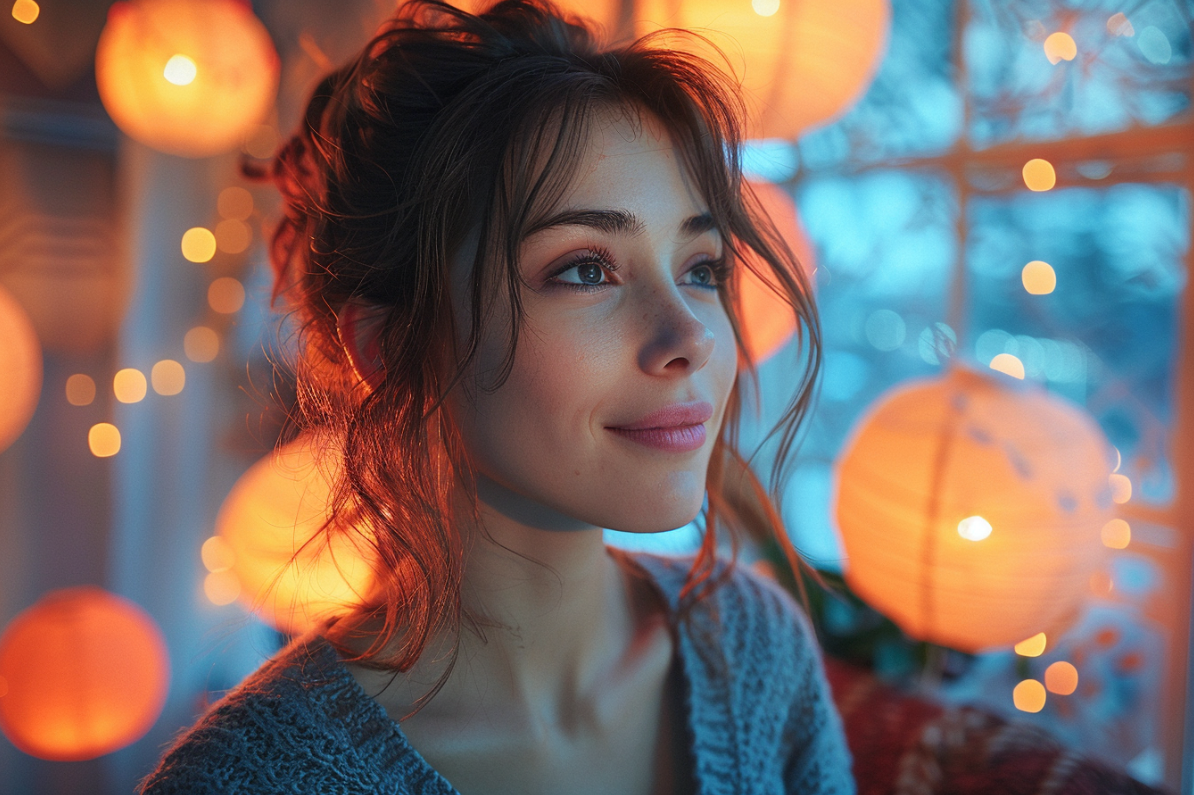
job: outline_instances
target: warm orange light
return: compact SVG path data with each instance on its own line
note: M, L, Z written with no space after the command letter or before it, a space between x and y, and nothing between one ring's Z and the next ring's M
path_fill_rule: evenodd
M185 370L179 362L167 359L157 362L152 368L150 377L153 388L157 394L165 396L178 395L185 387Z
M1024 183L1031 190L1037 192L1049 191L1056 185L1056 174L1053 166L1049 161L1037 158L1029 160L1023 167L1022 172Z
M176 54L168 60L163 71L163 75L168 82L178 86L185 86L191 84L197 76L197 66L191 58L181 54Z
M217 535L208 538L201 547L201 559L209 572L217 573L231 569L235 562L235 554L231 547L225 539Z
M217 248L216 236L208 229L201 227L193 227L186 231L181 240L181 250L184 257L189 261L197 263L209 262L213 257Z
M1036 385L1017 383L958 364L942 377L905 383L877 400L852 432L838 462L835 513L848 561L845 578L858 595L915 638L970 652L1009 647L1063 625L1086 596L1087 578L1104 565L1108 552L1094 531L1112 518L1106 496L1108 443L1097 423L1085 412ZM959 517L982 517L995 531L977 543L959 532Z
M235 573L243 590L239 599L275 627L292 634L301 633L323 617L344 613L366 596L373 578L365 547L356 536L336 531L328 542L322 530L330 497L329 470L336 471L319 452L321 448L307 439L302 439L259 461L242 476L224 502L217 520L218 533L232 549L234 562L230 571ZM311 537L317 539L298 552Z
M281 142L277 131L272 125L265 124L254 127L247 135L242 146L245 152L255 158L264 159L272 158Z
M1016 709L1029 713L1036 713L1041 711L1045 705L1047 696L1045 688L1038 680L1026 679L1016 685L1013 691L1013 701Z
M1055 32L1047 37L1044 43L1044 51L1050 63L1056 64L1062 60L1071 61L1076 57L1077 53L1076 41L1067 33L1063 32Z
M88 442L90 450L97 458L110 457L116 455L121 447L121 436L119 430L113 425L109 423L99 423L92 426L88 435Z
M757 0L729 3L724 0L641 0L635 3L638 34L643 34L667 27L694 29L709 37L733 63L733 70L742 80L742 92L750 110L748 138L777 138L793 140L809 128L827 123L849 109L866 90L886 52L891 24L890 0L797 0L776 3L772 0ZM722 57L698 42L678 38L673 46L696 48L716 63ZM574 1L574 7L587 11L584 4ZM771 16L761 15L775 6Z
M1113 549L1124 549L1129 546L1131 539L1131 531L1130 526L1125 520L1116 518L1110 521L1104 525L1101 531L1101 538L1104 545Z
M1109 476L1109 484L1111 488L1113 501L1118 504L1123 504L1129 502L1132 496L1132 484L1129 478L1122 474L1114 473Z
M32 24L38 17L40 13L40 8L38 4L35 0L16 0L11 11L12 17L19 22L26 24Z
M234 254L243 252L248 248L252 240L252 231L250 226L242 220L232 219L224 219L217 224L215 232L215 239L218 249L223 252Z
M96 80L104 106L117 125L130 136L163 152L192 157L208 156L233 149L265 118L274 104L280 65L268 33L246 4L237 0L129 0L113 4L96 50Z
M243 286L239 281L231 277L222 277L215 280L209 285L208 294L208 304L214 311L224 314L232 314L240 310L244 303L245 293Z
M211 572L204 578L204 591L209 601L218 606L228 605L236 601L242 594L241 582L235 572L226 570L217 572Z
M8 692L0 701L0 728L13 744L29 755L53 761L81 761L104 755L129 745L147 732L163 709L169 682L169 659L162 634L151 617L132 602L91 586L54 591L14 618L0 638L0 676L8 682Z
M743 262L734 270L738 281L738 314L741 319L741 330L748 356L757 364L774 355L795 333L798 324L792 308L782 299L757 275L751 270L751 265L758 269L774 284L768 265L748 251L743 252ZM785 190L773 184L753 181L748 184L758 199L762 209L796 256L810 284L815 270L813 248L799 220L794 202Z
M1051 692L1060 695L1070 695L1076 691L1079 681L1079 676L1075 666L1068 662L1058 661L1050 665L1045 671L1045 687Z
M1006 353L1002 353L995 355L989 364L990 369L997 371L1021 380L1025 379L1025 369L1021 360L1012 354Z
M1026 264L1022 270L1022 282L1027 292L1034 295L1043 295L1052 293L1056 286L1056 275L1054 270L1047 262L1035 260Z
M40 395L43 370L41 348L30 318L9 292L0 286L0 451L4 450L21 435L35 411Z
M1025 640L1015 644L1014 649L1015 653L1021 656L1028 657L1037 657L1044 653L1047 646L1047 634L1043 632L1035 635Z
M184 352L190 360L199 363L205 363L214 360L219 353L220 343L218 334L211 328L204 326L198 326L189 330L184 337Z
M221 217L228 219L245 220L250 217L254 209L254 202L252 194L244 188L236 186L232 186L221 191L217 200L217 209Z
M136 403L144 399L147 393L148 385L144 373L134 368L124 368L116 373L113 380L113 388L116 399L123 403Z
M1107 29L1112 35L1119 36L1133 36L1135 32L1131 23L1121 11L1109 17L1106 24Z
M971 516L960 521L958 525L958 534L963 538L973 541L980 541L986 539L991 535L993 528L982 516Z
M68 403L75 406L84 406L92 403L96 395L96 385L92 378L84 374L74 374L67 379L65 386L65 392Z

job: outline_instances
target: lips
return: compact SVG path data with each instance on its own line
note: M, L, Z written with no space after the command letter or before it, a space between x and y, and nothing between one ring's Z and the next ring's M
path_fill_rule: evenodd
M695 402L673 404L646 415L630 423L617 426L608 426L612 430L628 430L673 429L684 426L699 425L709 420L713 414L713 407L709 402L699 401Z
M672 453L690 453L702 448L706 440L705 422L712 417L713 406L707 402L693 402L682 404L672 404L642 417L627 425L606 428L617 436L645 447Z

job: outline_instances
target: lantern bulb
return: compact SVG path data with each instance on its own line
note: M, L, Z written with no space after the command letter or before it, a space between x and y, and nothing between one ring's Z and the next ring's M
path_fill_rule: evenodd
M758 15L766 17L772 16L778 11L780 4L780 0L752 0L752 8Z
M988 521L981 516L975 516L968 517L960 521L957 529L960 536L965 539L972 541L980 541L990 536L992 532L992 527Z
M181 54L175 54L166 63L163 74L167 81L177 86L183 86L190 85L195 79L198 71L195 62L190 58Z

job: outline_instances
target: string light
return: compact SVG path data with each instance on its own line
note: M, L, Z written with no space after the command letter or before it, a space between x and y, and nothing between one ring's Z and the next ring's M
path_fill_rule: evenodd
M1022 170L1023 179L1026 187L1035 192L1043 192L1052 189L1056 183L1056 174L1051 162L1038 158L1027 161Z
M113 389L116 399L123 403L129 404L139 402L145 398L148 388L147 380L142 372L134 368L124 368L117 372L113 379Z
M118 453L121 447L121 435L117 427L109 423L99 423L92 426L88 435L89 448L94 456L102 458L114 456Z
M211 328L204 326L198 326L189 330L184 337L184 352L189 360L199 363L207 363L215 359L219 352L220 342L218 334Z
M157 362L151 370L151 382L154 390L158 395L169 396L180 394L185 385L185 370L179 362L167 359Z
M215 235L208 229L201 227L193 227L185 232L181 241L181 250L184 257L189 261L197 263L202 263L210 261L216 252L217 247Z
M11 14L14 19L24 24L32 24L38 17L40 13L40 7L35 0L16 0L12 8Z

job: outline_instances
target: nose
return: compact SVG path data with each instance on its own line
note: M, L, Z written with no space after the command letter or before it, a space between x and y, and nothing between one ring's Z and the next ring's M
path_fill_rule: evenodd
M692 311L677 290L657 290L649 303L642 308L643 318L647 331L646 340L639 354L639 364L645 373L661 375L697 372L706 364L713 352L716 340L713 331Z

